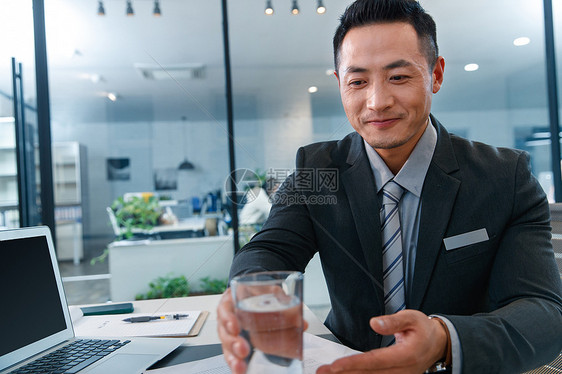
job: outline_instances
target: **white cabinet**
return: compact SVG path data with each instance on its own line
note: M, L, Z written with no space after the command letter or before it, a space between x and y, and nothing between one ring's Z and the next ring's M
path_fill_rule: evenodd
M86 175L85 168L85 147L76 142L58 142L52 144L53 177L54 191L57 246L57 256L59 260L67 260L72 259L77 264L83 256L83 225L82 218L83 204L86 200L84 187Z
M81 170L83 166L82 162L84 150L83 146L76 142L66 142L62 143L53 143L52 152L54 191L55 205L80 205L82 202L82 175Z
M52 144L53 175L57 242L57 255L60 260L66 260L73 259L76 264L83 257L82 218L83 205L85 201L85 147L76 142L61 142ZM18 204L18 191L15 131L13 121L0 122L0 227L14 228L19 226ZM39 165L36 165L36 181L39 182ZM36 149L36 160L39 160L38 150ZM36 191L39 191L39 184Z
M19 224L19 218L17 209L18 205L17 170L14 121L2 121L0 124L0 227L17 227Z
M16 156L15 149L14 147L0 147L0 205L17 205L18 198L17 185Z

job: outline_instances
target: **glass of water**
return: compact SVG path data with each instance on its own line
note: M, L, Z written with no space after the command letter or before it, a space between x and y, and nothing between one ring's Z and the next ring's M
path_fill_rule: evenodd
M299 272L276 271L246 274L232 279L231 286L237 318L241 327L241 335L250 343L251 351L247 359L248 367L247 374L303 374L303 309L302 305L303 295L303 274Z

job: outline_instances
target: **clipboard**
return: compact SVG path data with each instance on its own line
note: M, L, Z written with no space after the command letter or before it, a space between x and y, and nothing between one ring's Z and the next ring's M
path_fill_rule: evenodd
M207 318L210 313L209 311L201 311L201 312L195 323L187 335L187 337L193 337L198 335Z

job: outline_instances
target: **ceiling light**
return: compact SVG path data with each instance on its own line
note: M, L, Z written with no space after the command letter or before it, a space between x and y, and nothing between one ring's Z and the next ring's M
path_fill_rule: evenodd
M475 71L479 69L479 65L475 63L471 63L466 65L465 64L464 70L468 72L470 72Z
M134 16L134 11L132 5L131 0L127 0L126 15L129 16Z
M312 86L308 88L308 92L311 93L316 93L318 91L318 87L314 86Z
M327 69L325 72L325 74L328 76L330 76L335 73L334 69Z
M110 101L115 102L117 100L118 96L116 93L110 93L112 92L108 93L107 92L107 97Z
M318 0L317 11L318 14L324 14L326 11L326 9L324 5L322 0Z
M519 37L514 40L513 43L516 46L522 46L526 45L530 43L530 38L526 37Z
M271 0L267 0L266 4L265 13L267 15L273 15L274 11L272 5Z
M299 10L297 2L297 0L293 0L293 3L291 12L293 15L297 15L299 14Z
M161 11L159 3L159 0L155 0L154 2L154 6L153 15L157 17L160 17L161 15Z
M103 3L104 2L100 0L99 2L98 0L98 9L97 14L101 16L103 16L105 15L105 11Z

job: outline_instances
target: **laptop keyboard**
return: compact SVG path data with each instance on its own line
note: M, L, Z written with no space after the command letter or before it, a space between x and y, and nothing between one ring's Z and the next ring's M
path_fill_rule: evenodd
M40 374L60 374L64 373L69 374L74 374L118 349L130 342L130 340L123 341L119 340L79 339L38 359L10 373L12 374L29 373Z

